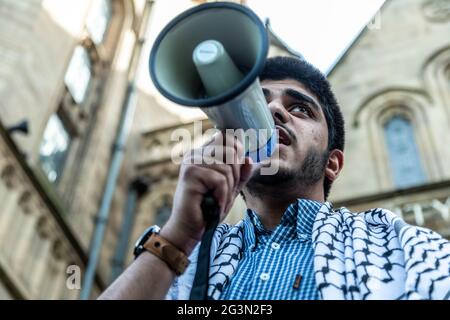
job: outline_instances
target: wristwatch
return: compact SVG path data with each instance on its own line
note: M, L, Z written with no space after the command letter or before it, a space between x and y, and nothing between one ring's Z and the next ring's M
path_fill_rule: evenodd
M136 242L134 250L134 254L135 260L143 251L147 251L157 256L162 260L174 271L177 276L181 275L186 269L190 262L186 254L171 243L159 235L160 227L155 225L147 229Z

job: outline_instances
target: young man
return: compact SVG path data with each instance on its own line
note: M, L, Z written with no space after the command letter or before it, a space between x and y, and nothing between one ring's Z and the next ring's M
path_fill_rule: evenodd
M221 220L225 217L239 192L243 195L248 208L244 219L235 226L223 224L216 229L211 250L212 256L209 278L208 298L216 299L450 299L450 243L432 231L408 225L389 211L380 208L354 214L343 208L336 210L326 200L333 182L338 176L344 164L344 121L337 102L325 77L311 65L298 59L277 57L268 60L260 78L262 87L279 133L278 156L269 160L278 164L278 172L274 175L261 175L261 167L268 163L254 164L248 159L229 164L216 161L212 164L194 164L198 153L187 154L181 168L171 217L159 234L151 236L153 249L148 244L133 264L99 297L105 299L188 299L194 278L199 243L205 230L200 204L206 192L211 189L221 208ZM208 146L223 146L223 138L230 142L224 151L242 160L243 146L232 137L218 134ZM165 255L155 249L162 244L167 248ZM191 261L189 267L184 270L187 255Z

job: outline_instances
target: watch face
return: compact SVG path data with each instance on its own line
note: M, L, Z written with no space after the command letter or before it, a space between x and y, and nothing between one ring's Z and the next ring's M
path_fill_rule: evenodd
M158 234L160 231L160 227L156 225L153 225L145 230L138 240L136 241L134 250L134 254L135 258L144 250L143 246L145 243L149 238L151 234L156 233Z

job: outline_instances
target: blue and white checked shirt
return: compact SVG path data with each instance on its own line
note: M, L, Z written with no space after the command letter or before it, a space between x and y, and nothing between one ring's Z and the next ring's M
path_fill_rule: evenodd
M258 300L262 299L275 300L310 300L319 299L319 294L315 283L313 263L314 254L311 237L313 224L317 213L322 205L322 203L310 200L300 199L295 203L290 205L283 215L280 223L275 230L271 231L265 229L256 213L248 209L244 222L244 252L238 267L229 284L225 287L220 299L241 300ZM297 277L301 277L299 288L293 288Z
M429 229L409 225L389 210L378 208L355 213L345 208L334 209L330 202L324 203L316 213L317 203L309 200L298 200L285 214L280 225L271 233L264 230L255 214L250 214L234 226L223 224L218 226L212 239L208 294L208 299L299 299L306 298L363 300L376 299L448 299L450 295L450 242ZM175 278L166 296L170 300L184 300L189 299L197 267L199 244L190 255L191 263L182 275ZM299 289L292 289L296 274L303 274ZM312 224L313 228L311 236L313 250L308 239ZM272 248L273 242L281 246Z

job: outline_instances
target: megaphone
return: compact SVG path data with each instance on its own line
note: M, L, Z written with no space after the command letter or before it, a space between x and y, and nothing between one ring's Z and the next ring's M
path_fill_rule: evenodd
M237 4L226 2L216 2L203 4L186 11L175 18L166 26L158 36L151 51L149 65L151 77L156 87L163 96L180 105L200 107L218 129L242 129L246 154L255 162L259 162L270 157L274 151L277 141L277 133L273 119L260 86L258 77L264 66L268 51L268 37L264 25L250 9ZM190 296L191 300L207 299L210 245L219 219L219 208L210 191L204 196L201 206L206 225L199 250L196 272Z
M259 162L271 156L277 143L277 133L273 119L260 86L258 76L264 66L268 51L268 36L264 25L254 12L244 6L227 2L214 2L200 5L184 12L172 20L160 33L154 43L150 56L149 66L151 78L159 92L168 99L180 105L200 107L218 129L241 129L245 132L253 130L251 134L245 136L246 155L251 157L254 162Z

